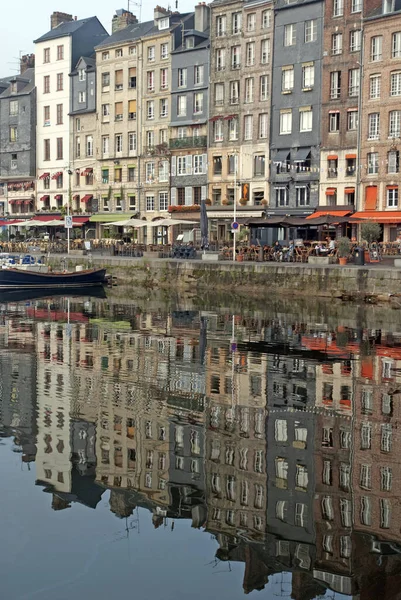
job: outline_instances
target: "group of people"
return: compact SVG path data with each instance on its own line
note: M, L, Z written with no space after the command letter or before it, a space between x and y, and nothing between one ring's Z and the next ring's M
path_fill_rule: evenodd
M285 261L289 262L293 261L295 250L295 244L293 240L290 240L288 247L283 247L278 240L276 241L273 247L273 252L274 260L279 261ZM326 245L322 242L317 243L315 247L315 252L317 256L330 256L334 255L336 249L336 245L335 240L330 237L326 237Z

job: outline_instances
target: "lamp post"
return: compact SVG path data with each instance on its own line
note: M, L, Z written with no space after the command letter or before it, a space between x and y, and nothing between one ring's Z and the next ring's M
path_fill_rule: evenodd
M67 209L65 226L67 230L67 254L70 254L70 212L71 190L71 178L73 173L71 169L69 167L67 172L69 177L68 182L68 194Z

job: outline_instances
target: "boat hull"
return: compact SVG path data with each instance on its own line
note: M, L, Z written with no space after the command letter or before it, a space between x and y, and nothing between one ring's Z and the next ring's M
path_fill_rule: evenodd
M43 273L26 270L13 269L0 269L0 290L45 289L76 289L103 285L105 282L106 269L96 269L83 271L62 273Z

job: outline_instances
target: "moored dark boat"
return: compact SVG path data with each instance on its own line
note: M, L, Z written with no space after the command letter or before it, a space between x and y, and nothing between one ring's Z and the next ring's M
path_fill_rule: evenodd
M105 283L106 269L94 269L72 272L57 273L45 272L39 272L28 270L21 270L17 268L4 268L0 270L0 289L11 289L15 290L30 289L59 289L82 288L86 287L99 286Z

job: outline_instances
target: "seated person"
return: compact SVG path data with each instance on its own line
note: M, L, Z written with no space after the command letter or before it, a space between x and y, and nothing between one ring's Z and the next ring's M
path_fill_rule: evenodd
M276 241L273 247L273 252L275 260L282 260L283 253L283 249L279 241Z

